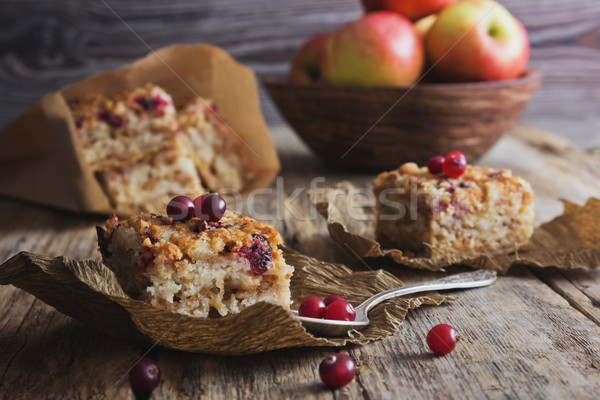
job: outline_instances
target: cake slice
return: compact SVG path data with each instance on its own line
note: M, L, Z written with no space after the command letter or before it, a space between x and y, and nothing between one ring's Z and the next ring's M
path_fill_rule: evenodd
M249 148L216 114L216 107L211 101L197 97L185 103L178 111L178 120L182 130L189 138L196 157L196 166L205 184L212 190L229 189L237 192L243 189L245 183L252 179L257 173L257 166L253 163Z
M448 258L453 256L468 257L487 254L510 253L527 244L534 227L534 195L530 184L520 177L512 176L511 171L491 169L487 167L467 165L464 174L456 178L430 174L427 167L419 168L415 163L406 163L394 171L381 173L372 183L376 201L376 237L385 247L395 247L408 252L412 255L436 258Z
M180 134L165 142L166 147L139 160L130 165L111 169L97 174L114 208L121 214L129 213L133 210L149 212L164 210L167 203L174 194L186 194L194 197L205 192L196 170L189 143L184 135Z
M154 215L133 216L125 220L120 220L115 216L108 219L105 229L98 227L98 240L104 263L113 270L125 291L134 298L139 298L157 307L201 318L238 313L247 307L260 302L274 303L288 309L291 303L289 286L293 268L286 264L278 245L282 243L279 233L270 225L227 211L219 222L206 222L195 217L185 221L174 221L170 218Z
M82 147L84 159L90 166L95 171L126 166L168 146L170 139L177 134L179 127L176 116L176 112L171 96L157 86L149 84L111 97L92 95L70 104L77 135Z

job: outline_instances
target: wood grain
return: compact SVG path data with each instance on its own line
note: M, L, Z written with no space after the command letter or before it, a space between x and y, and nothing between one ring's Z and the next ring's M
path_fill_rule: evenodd
M242 2L234 0L174 0L167 2L156 0L101 0L86 2L75 2L67 0L0 0L0 128L12 120L37 98L85 76L114 68L141 56L153 49L175 43L209 42L223 47L237 59L255 70L260 77L285 75L292 54L306 38L316 33L334 29L362 14L358 0L301 1L249 0ZM539 0L535 1L501 0L522 21L529 31L533 47L530 67L542 70L545 77L544 84L525 113L524 120L569 137L582 147L599 146L600 114L600 3L596 0ZM269 123L281 122L272 104L262 91L263 108Z
M426 398L564 398L595 399L600 391L600 287L597 273L541 271L518 267L490 288L455 292L461 300L441 307L422 307L409 314L398 335L365 346L344 348L358 362L357 377L350 385L337 391L328 390L320 384L317 372L318 363L333 350L325 348L291 349L240 357L224 357L157 350L150 350L162 370L161 383L151 398L158 399L207 398L216 399L247 398L278 399L282 398L313 399L351 398L369 399ZM118 341L83 326L12 286L0 286L0 398L133 399L126 376L128 368L149 349ZM559 197L582 203L584 196L600 196L597 170L585 175L577 173L582 164L592 168L598 160L557 137L523 127L503 138L487 156L486 163L525 172L538 194L540 223L561 212ZM101 217L75 215L0 198L0 263L22 249L53 256L61 254L74 258L97 257L93 225L102 221ZM268 216L284 235L288 243L314 256L339 260L338 247L328 239L322 219L311 220L305 197L301 195L286 208L280 205L275 192L256 199L255 212ZM288 195L307 187L315 176L327 176L326 185L349 178L356 184L367 184L373 174L348 174L327 167L312 156L286 128L279 127L276 141L283 162L282 179L273 183ZM428 329L438 323L451 323L459 330L462 338L456 351L445 357L433 357L427 349L424 338ZM423 281L433 276L378 264L407 282ZM527 158L509 157L516 152L526 154ZM366 268L362 263L354 260L353 268ZM561 184L553 186L552 176Z

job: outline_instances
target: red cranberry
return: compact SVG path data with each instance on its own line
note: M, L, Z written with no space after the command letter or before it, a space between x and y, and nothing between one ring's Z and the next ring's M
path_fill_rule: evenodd
M273 262L273 257L271 248L265 238L258 234L254 234L253 237L252 245L242 247L238 252L240 256L246 258L251 266L252 276L259 276L265 273L271 266Z
M143 358L130 370L129 375L131 388L132 388L134 392L142 394L150 394L158 385L160 381L160 370L157 364L151 358Z
M335 301L340 300L346 301L346 299L345 298L341 296L336 294L332 294L332 295L327 296L324 300L325 305L327 306Z
M195 198L193 202L196 210L200 210L204 201L209 195L210 194L205 194Z
M427 168L428 166L428 170L431 174L436 175L441 174L443 171L443 164L445 160L444 156L439 155L431 158L428 163Z
M460 338L455 329L451 326L447 324L440 324L433 327L428 333L426 340L429 347L435 354L441 355L445 355L453 351L457 342Z
M163 107L168 104L166 100L159 96L149 97L141 96L137 96L132 99L136 103L143 109L146 111L152 111L158 108Z
M315 295L306 298L302 301L299 307L298 311L298 315L303 317L318 318L323 318L325 313L326 307L326 303L319 297Z
M109 125L114 128L118 128L124 125L124 120L121 116L117 115L113 115L108 112L109 111L104 110L99 112L97 116L99 120L103 121Z
M324 317L325 319L347 321L355 321L356 313L353 306L345 300L336 300L327 306Z
M79 115L75 115L74 118L74 122L77 129L78 129L82 128L84 121L84 120L83 116Z
M195 209L194 204L191 199L186 196L175 196L168 204L166 210L169 217L176 221L185 221L190 219L193 217Z
M337 353L326 357L319 365L319 374L322 381L327 386L335 389L345 386L353 380L356 370L354 360L348 355L341 353Z
M443 171L448 177L452 178L456 178L460 176L465 172L467 164L467 160L463 153L456 151L454 151L447 154L444 161L443 166Z
M226 203L224 199L220 196L216 194L210 195L204 195L199 197L195 199L194 204L201 203L199 209L196 205L196 217L200 218L208 222L216 222L220 220L225 213L226 209Z

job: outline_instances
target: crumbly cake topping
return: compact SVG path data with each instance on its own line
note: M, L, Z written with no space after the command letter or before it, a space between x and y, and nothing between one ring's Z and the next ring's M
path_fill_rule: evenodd
M146 268L152 268L155 258L162 254L166 259L161 264L168 265L168 263L184 259L195 259L198 248L208 245L208 249L215 253L237 253L248 260L252 268L253 275L260 275L268 270L274 260L280 257L276 247L283 242L279 233L268 224L254 220L246 216L238 216L228 210L221 220L217 222L207 222L197 218L193 218L187 221L175 221L171 218L154 214L133 216L126 220L120 221L115 215L106 222L106 231L99 235L104 239L99 239L100 250L103 255L109 251L108 246L115 231L121 226L134 228L140 237L143 253L138 262Z
M161 88L152 84L148 84L123 93L110 98L94 94L81 99L70 104L79 138L84 147L89 145L100 136L106 134L115 140L124 137L133 137L138 136L139 130L138 126L140 118L149 117L153 119L151 126L152 130L168 133L175 133L179 128L175 115L175 109L170 96Z
M456 212L466 212L474 207L485 202L492 192L500 187L509 187L511 192L522 192L524 205L531 205L534 200L530 185L522 178L513 176L511 170L500 170L482 166L476 166L468 165L463 175L457 178L452 178L442 175L432 175L425 166L420 168L414 163L406 163L393 171L381 173L372 183L376 197L380 195L383 190L391 188L400 189L405 191L426 193L430 195L432 199L436 199L438 203L432 204L431 212L443 212L449 207L453 207Z

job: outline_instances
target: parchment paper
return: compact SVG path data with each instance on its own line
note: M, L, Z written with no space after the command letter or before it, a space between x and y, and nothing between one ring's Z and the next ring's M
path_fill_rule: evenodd
M176 100L196 95L214 100L218 107L218 113L249 146L260 172L252 182L247 182L242 194L257 188L268 186L279 170L280 164L261 113L256 79L253 72L235 61L222 49L208 45L177 45L161 49L121 68L84 79L58 91L44 96L0 133L0 194L75 212L111 214L115 212L92 172L84 161L79 143L75 135L75 127L67 103L73 100L94 93L110 96L147 83L154 83L164 88Z

